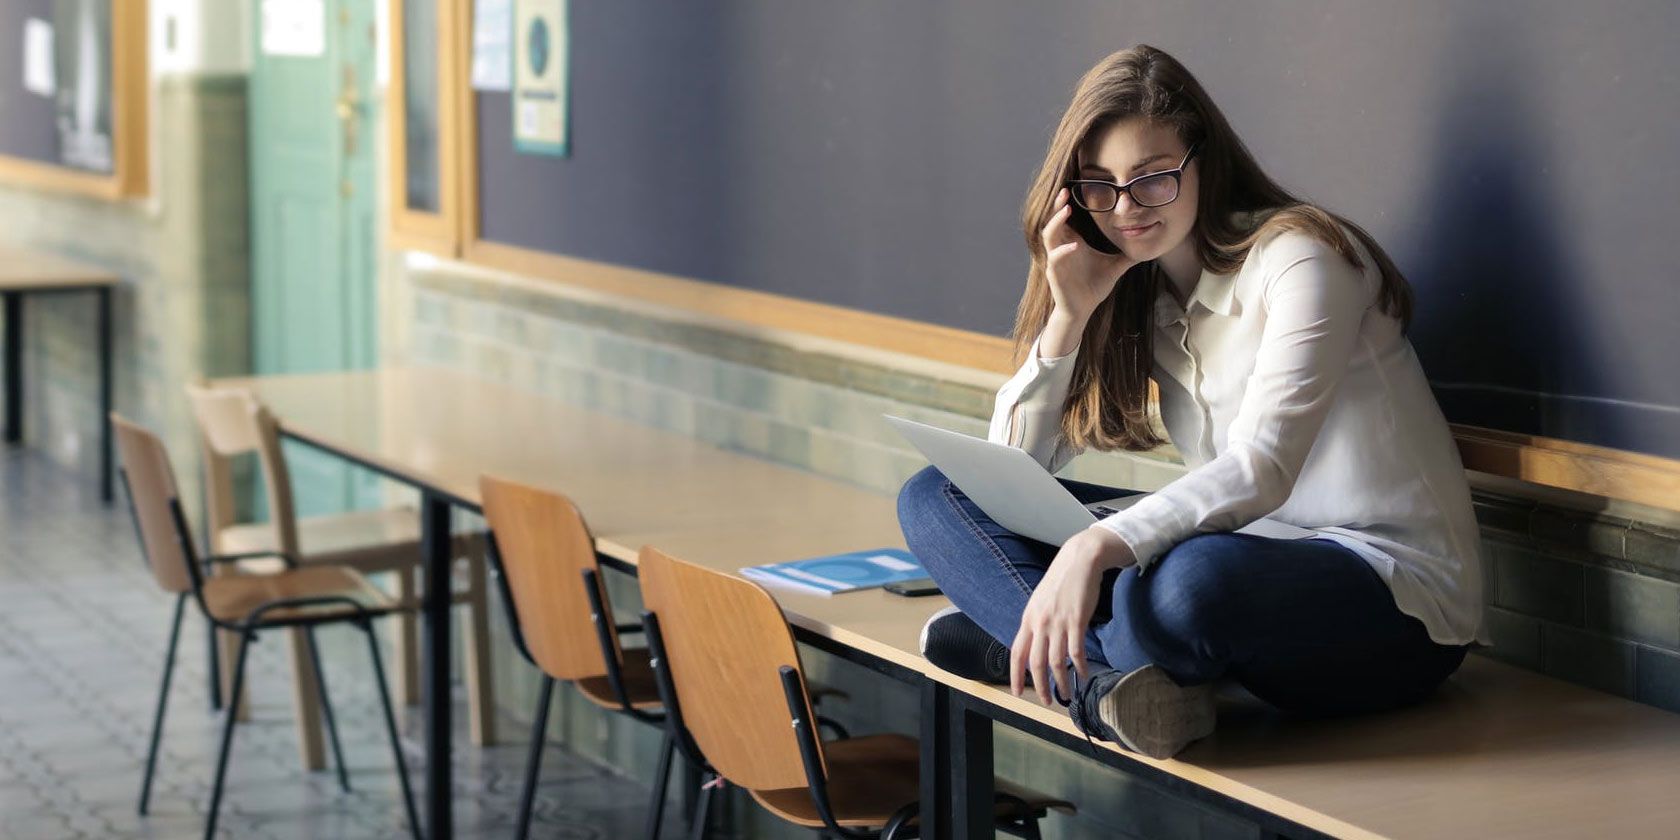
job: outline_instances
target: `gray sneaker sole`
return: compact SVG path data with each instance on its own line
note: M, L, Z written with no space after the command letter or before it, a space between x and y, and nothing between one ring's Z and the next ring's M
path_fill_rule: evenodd
M1180 687L1158 666L1151 664L1126 674L1098 703L1097 712L1102 722L1119 735L1122 745L1135 752L1157 759L1171 758L1193 741L1211 734L1216 727L1217 707L1215 687L1212 683L1189 687Z

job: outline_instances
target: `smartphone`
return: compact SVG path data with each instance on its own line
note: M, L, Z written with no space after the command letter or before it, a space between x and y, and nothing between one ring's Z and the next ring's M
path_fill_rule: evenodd
M931 578L921 578L890 583L883 587L886 591L899 595L909 597L916 597L940 594L941 590Z
M1067 222L1091 248L1106 254L1117 255L1122 253L1121 249L1101 231L1090 213L1073 201L1070 196L1068 205L1070 212Z

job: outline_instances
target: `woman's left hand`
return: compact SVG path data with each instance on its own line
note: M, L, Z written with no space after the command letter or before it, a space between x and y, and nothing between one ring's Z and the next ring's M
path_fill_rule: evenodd
M1134 564L1135 559L1129 546L1115 533L1094 525L1071 537L1060 549L1040 583L1035 588L1024 611L1019 630L1011 648L1010 676L1012 693L1021 696L1026 673L1030 673L1042 704L1048 705L1053 701L1048 689L1053 678L1062 697L1073 699L1064 665L1070 657L1082 681L1087 677L1084 639L1094 608L1100 580L1106 570Z

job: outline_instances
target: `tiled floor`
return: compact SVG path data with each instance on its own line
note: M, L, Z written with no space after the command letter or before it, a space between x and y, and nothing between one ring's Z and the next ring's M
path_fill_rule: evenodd
M67 474L37 453L0 445L0 838L7 840L138 837L180 838L200 836L220 730L206 699L204 623L188 609L148 818L136 815L136 804L173 604L144 570L125 501L100 506L88 479ZM406 836L407 829L363 637L348 628L319 630L323 660L350 770L352 793L340 793L332 771L305 772L296 753L283 639L271 634L251 651L252 720L236 729L218 834L232 838L381 838ZM646 787L549 745L535 818L533 837L616 838L640 834ZM510 837L525 758L522 729L503 723L509 745L482 750L471 747L457 720L455 790L456 837ZM405 737L405 751L418 796L424 766L416 737ZM418 709L398 713L410 736L418 735ZM681 836L673 814L665 836Z

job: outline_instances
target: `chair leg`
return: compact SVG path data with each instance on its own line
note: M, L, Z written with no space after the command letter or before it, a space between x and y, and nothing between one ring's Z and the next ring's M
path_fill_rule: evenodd
M220 635L214 625L206 621L207 639L206 649L207 655L207 664L208 692L211 712L221 711L223 704L221 665Z
M313 628L308 628L308 649L315 680L319 693L319 701L339 779L341 790L346 793L350 792L346 764L343 756L335 719L323 670L321 666L316 635Z
M467 603L467 619L465 623L463 667L468 696L470 739L475 746L490 746L496 743L494 685L491 672L491 640L488 598L488 579L481 540L467 554L470 584Z
M325 769L326 763L319 698L320 692L316 681L310 637L306 628L294 627L287 630L293 678L293 703L300 754L304 767L311 771Z
M421 840L422 834L405 760L396 727L394 712L379 649L379 644L371 624L363 623L360 628L366 636L375 672L375 683L378 688L386 726L393 750L396 768L413 837L417 840Z
M393 616L395 627L393 638L395 686L398 702L405 707L420 703L419 678L419 649L418 624L415 611L406 610ZM397 581L396 599L403 604L418 604L417 567L404 567L393 571Z
M225 698L224 725L216 771L213 782L212 793L206 819L205 835L206 840L214 838L216 825L233 734L238 717L237 712L240 704L247 653L253 639L247 635L241 635L233 668L232 683L228 694Z
M682 803L683 817L686 822L692 824L699 796L700 784L704 780L701 769L694 763L688 760L685 756L682 766Z
M523 840L528 836L542 754L546 742L547 724L555 679L544 674L541 681L537 704L534 714L525 775L516 822L515 838Z
M648 818L644 834L647 840L658 840L661 830L674 747L674 741L667 730L662 742L661 755L657 765L656 773L653 781Z
M708 827L709 806L716 789L708 784L716 778L715 774L705 773L701 776L705 783L697 792L696 803L690 834L690 840L704 840Z
M148 812L149 796L164 719L186 596L181 595L177 598L165 660L160 691L154 719L154 724L147 757L137 813L143 816Z

